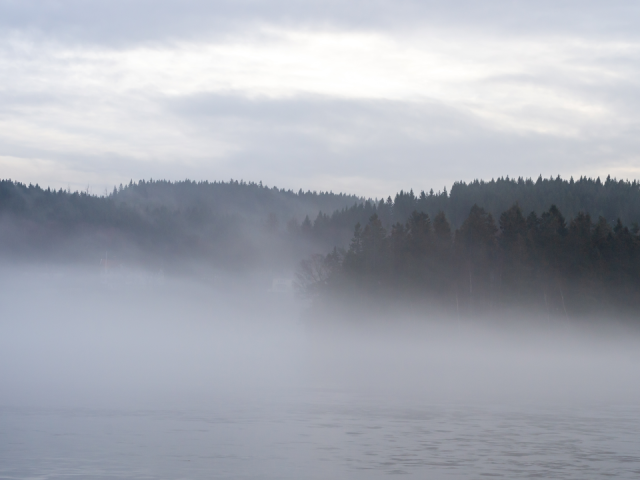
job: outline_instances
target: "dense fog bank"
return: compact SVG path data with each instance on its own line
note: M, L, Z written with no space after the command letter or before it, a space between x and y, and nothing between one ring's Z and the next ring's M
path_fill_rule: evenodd
M289 376L295 374L295 365L288 363L289 355L298 348L293 342L298 306L287 291L274 291L263 276L221 276L211 279L159 276L143 271L133 271L105 277L100 271L74 268L41 270L31 267L22 269L14 267L3 269L1 283L0 322L3 389L1 395L3 404L109 405L168 406L183 404L205 406L206 402L245 391L269 391L291 384Z
M489 322L436 314L424 315L414 308L377 311L355 308L350 317L342 317L333 309L320 314L288 292L274 290L259 280L220 284L170 277L138 277L138 281L107 282L97 273L70 269L58 272L2 268L0 314L0 406L71 406L105 408L208 408L217 404L302 402L309 405L317 401L392 404L542 403L549 404L631 403L640 400L638 365L640 358L640 335L627 325L584 325L553 323L544 325L519 318Z
M358 392L364 398L384 398L388 402L411 403L563 404L567 405L633 403L640 400L638 364L640 360L640 325L628 318L599 313L589 316L575 317L535 315L516 310L461 317L427 303L373 302L369 299L363 303L316 304L306 312L308 330L311 334L317 378L338 389L345 388Z

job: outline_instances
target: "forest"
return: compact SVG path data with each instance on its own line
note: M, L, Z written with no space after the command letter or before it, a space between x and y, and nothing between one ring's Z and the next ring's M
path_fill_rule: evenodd
M303 261L297 275L298 286L304 294L332 300L365 296L376 301L426 299L430 305L457 311L458 315L475 315L507 308L534 310L544 314L566 316L591 312L595 308L624 311L640 306L640 237L637 223L630 229L618 218L612 225L603 215L594 220L588 213L579 212L568 222L555 204L538 216L533 210L525 216L518 202L500 214L498 222L483 208L474 204L458 229L454 230L442 210L432 220L427 213L414 210L406 222L396 222L388 232L376 212L365 225L356 224L348 250L335 248L328 255L315 255Z
M307 228L309 216L316 217L320 211L331 211L362 202L359 197L328 192L292 191L245 181L211 182L144 180L115 188L112 192L101 196L70 190L43 188L38 185L26 184L3 179L0 183L0 256L6 260L26 259L39 261L97 263L108 252L110 259L120 265L150 268L179 269L195 263L204 268L248 269L257 268L291 268L301 257L328 245L315 246Z
M297 269L302 292L313 297L330 297L350 286L354 292L434 298L459 312L482 311L522 304L561 314L588 310L594 304L630 307L638 304L640 189L638 181L582 178L512 179L507 177L489 181L457 182L448 190L424 192L402 191L385 199L369 199L341 193L286 190L241 180L208 182L151 180L132 181L102 195L22 184L11 180L0 180L0 259L6 261L71 262L97 266L106 254L117 265L165 270L216 269L235 271L265 270L284 277Z

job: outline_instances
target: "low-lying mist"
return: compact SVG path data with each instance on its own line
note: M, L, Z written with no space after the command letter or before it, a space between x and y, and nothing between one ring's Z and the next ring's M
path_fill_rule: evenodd
M262 278L217 278L215 283L132 272L116 278L106 278L93 270L20 268L13 266L2 270L0 314L0 404L6 406L44 406L170 408L205 408L220 402L314 401L319 398L358 402L463 404L484 403L627 403L640 401L640 375L638 369L640 338L634 329L609 318L607 322L578 324L551 318L544 324L526 318L466 319L399 308L376 314L363 305L340 313L335 309L322 314L288 291L275 289Z

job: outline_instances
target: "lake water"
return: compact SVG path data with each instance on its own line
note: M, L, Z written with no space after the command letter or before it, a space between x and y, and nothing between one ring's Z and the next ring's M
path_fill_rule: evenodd
M0 479L296 479L375 479L398 475L419 479L544 478L561 479L640 478L640 343L636 335L584 332L564 323L549 330L536 327L523 331L457 324L449 318L435 319L434 327L401 326L395 319L391 329L372 328L365 322L347 330L309 328L299 305L287 298L239 289L214 291L207 285L178 281L125 283L105 286L93 276L47 274L39 276L15 272L0 279Z
M494 406L383 405L372 401L337 400L334 394L317 394L314 402L280 403L269 401L192 411L167 411L5 408L0 411L0 478L5 479L310 479L366 479L402 475L407 478L449 479L500 478L550 478L557 479L640 478L640 410L632 407L547 408Z

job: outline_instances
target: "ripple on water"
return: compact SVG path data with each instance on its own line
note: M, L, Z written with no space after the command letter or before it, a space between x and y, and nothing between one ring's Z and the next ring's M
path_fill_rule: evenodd
M457 406L402 409L316 404L312 407L283 405L265 409L220 407L208 412L98 411L76 410L0 409L0 480L89 478L93 480L183 478L276 479L373 478L397 475L420 478L527 478L592 479L604 478L637 479L640 475L640 409L615 407L583 409L485 408Z

